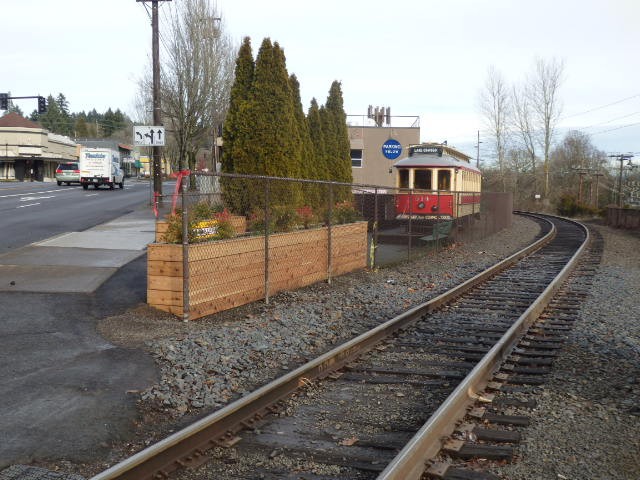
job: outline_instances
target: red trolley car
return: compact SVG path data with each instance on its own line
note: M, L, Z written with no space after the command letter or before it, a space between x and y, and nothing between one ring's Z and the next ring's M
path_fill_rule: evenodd
M470 157L444 144L429 143L409 146L409 157L400 160L393 165L396 170L396 186L399 190L395 198L396 218L401 219L411 218L420 219L455 219L480 213L481 172L470 163Z

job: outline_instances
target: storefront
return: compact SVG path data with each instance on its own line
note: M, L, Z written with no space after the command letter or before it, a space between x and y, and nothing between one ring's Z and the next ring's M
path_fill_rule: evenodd
M62 162L78 160L78 156L76 143L68 137L50 133L38 124L12 112L0 118L0 180L31 181L53 181L57 165Z

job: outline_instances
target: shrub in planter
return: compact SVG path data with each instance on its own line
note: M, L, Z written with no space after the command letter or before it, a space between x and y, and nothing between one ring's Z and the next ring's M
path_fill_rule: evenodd
M211 240L216 240L228 238L235 236L235 230L231 224L229 212L224 208L221 212L219 207L212 206L205 202L201 202L190 207L188 214L188 243L198 243ZM176 213L167 216L167 229L163 237L167 243L182 243L182 235L183 231L182 222L182 211L177 209Z
M354 222L361 219L361 215L355 208L352 202L344 201L336 204L333 209L332 223L339 224L353 223Z
M249 216L249 227L254 233L263 234L267 231L270 233L283 232L289 232L295 230L297 225L301 222L295 208L288 205L273 205L269 211L269 224L267 229L265 225L265 214L264 209L255 209Z
M318 217L314 212L312 206L304 206L296 209L296 212L298 216L299 221L305 229L309 229L311 225L318 223Z

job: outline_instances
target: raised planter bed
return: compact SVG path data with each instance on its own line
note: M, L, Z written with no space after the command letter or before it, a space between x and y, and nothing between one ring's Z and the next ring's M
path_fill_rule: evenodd
M330 266L328 253L329 245L327 227L269 235L268 270L265 274L265 236L243 237L188 245L188 318L191 320L258 300L284 290L291 290L312 284L339 275L366 267L367 241L367 222L358 223L331 226L331 255ZM180 316L185 314L183 263L183 246L176 244L153 243L148 245L148 276L147 299L148 304L161 310Z

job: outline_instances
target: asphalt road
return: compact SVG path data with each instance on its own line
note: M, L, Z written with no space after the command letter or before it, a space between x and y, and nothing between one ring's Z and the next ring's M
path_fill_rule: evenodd
M0 288L0 467L46 459L68 459L81 462L106 452L109 442L130 435L136 415L135 397L126 391L143 389L156 380L157 373L153 360L142 352L120 348L107 342L97 333L96 326L99 319L118 314L146 301L146 266L145 241L152 238L152 215L148 203L148 183L125 183L125 189L86 191L81 188L35 183L0 183L0 279L19 278L13 285ZM95 276L100 269L106 273L88 289L74 276L83 269ZM54 288L37 290L42 284ZM61 293L66 289L79 293Z
M54 182L0 182L0 254L25 245L69 231L82 231L105 222L132 211L141 205L148 204L151 197L149 181L140 182L125 178L125 188L112 190L105 188L84 190L79 185L59 186Z

